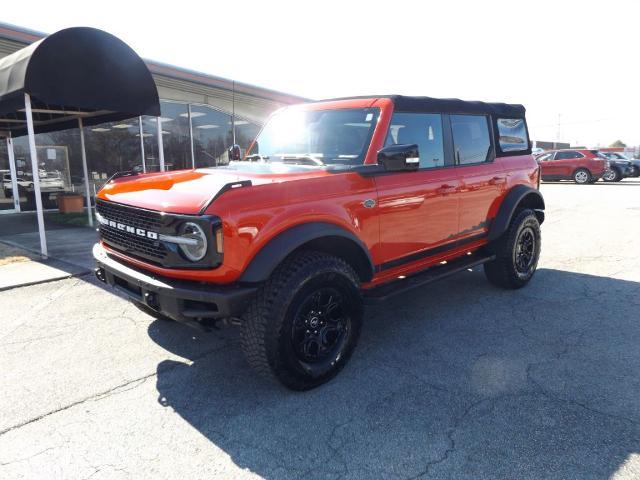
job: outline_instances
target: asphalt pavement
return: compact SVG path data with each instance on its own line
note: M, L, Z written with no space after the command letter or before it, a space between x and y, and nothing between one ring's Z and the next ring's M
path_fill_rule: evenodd
M0 479L209 479L213 478L324 479L450 479L640 479L640 181L627 179L618 184L544 184L542 188L547 204L541 262L532 283L520 291L504 291L488 285L481 270L466 272L395 298L388 304L368 309L360 343L349 365L331 383L309 392L295 394L256 376L243 360L235 328L204 334L174 323L152 319L88 275L0 292Z

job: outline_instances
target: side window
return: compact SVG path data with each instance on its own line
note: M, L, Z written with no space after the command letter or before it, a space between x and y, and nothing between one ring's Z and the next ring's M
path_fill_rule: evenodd
M548 161L552 159L553 157L553 153L547 153L542 155L537 158L538 161Z
M497 122L499 137L500 148L503 152L520 151L528 150L529 145L527 133L524 119L510 119L498 118Z
M486 116L474 115L450 115L453 138L454 151L456 163L460 165L480 163L488 160L491 144L490 140L488 120Z
M404 144L417 144L419 149L420 163L420 168L432 168L444 166L444 154L442 128L442 119L441 114L400 113L394 113L386 140L385 145Z
M565 151L563 152L558 152L555 159L558 160L572 159L581 158L582 156L579 152L571 151Z

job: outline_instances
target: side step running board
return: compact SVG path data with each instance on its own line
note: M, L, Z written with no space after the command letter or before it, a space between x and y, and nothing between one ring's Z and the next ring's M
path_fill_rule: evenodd
M393 296L444 278L454 274L474 267L495 259L495 255L477 254L467 255L442 265L440 264L429 268L419 273L403 279L399 279L383 285L369 289L364 291L364 298L365 304L376 304L387 300Z

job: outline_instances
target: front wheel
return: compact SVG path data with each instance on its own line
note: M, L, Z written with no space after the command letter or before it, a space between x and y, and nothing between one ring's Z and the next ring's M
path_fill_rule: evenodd
M357 275L347 263L336 257L320 252L304 251L293 255L282 263L260 289L242 317L241 345L248 363L261 374L275 379L291 390L307 390L318 386L332 379L346 364L356 345L362 324L363 304Z
M576 170L573 175L573 178L576 184L587 184L591 182L592 176L588 169L581 168L581 169Z
M490 245L489 250L496 255L496 259L484 264L484 271L487 278L494 285L510 289L521 288L529 282L536 271L541 247L541 236L539 222L534 212L528 208L517 213L511 222L507 231L498 239L494 245Z
M622 175L617 169L613 168L608 170L607 170L602 177L605 182L616 182L622 180Z

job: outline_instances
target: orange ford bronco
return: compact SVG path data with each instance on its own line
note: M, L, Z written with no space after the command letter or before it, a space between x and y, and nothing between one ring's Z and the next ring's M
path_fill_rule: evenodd
M140 308L159 318L168 318L205 329L220 323L240 324L242 347L249 363L261 373L275 378L289 388L303 390L320 385L336 375L352 355L363 321L363 304L385 301L392 295L481 264L490 283L509 289L524 287L535 272L541 247L540 226L544 219L544 202L539 190L540 170L531 153L524 108L520 105L402 96L379 96L322 101L284 108L273 114L242 160L214 168L144 174L126 173L114 176L97 194L100 241L94 248L97 278L127 294Z

